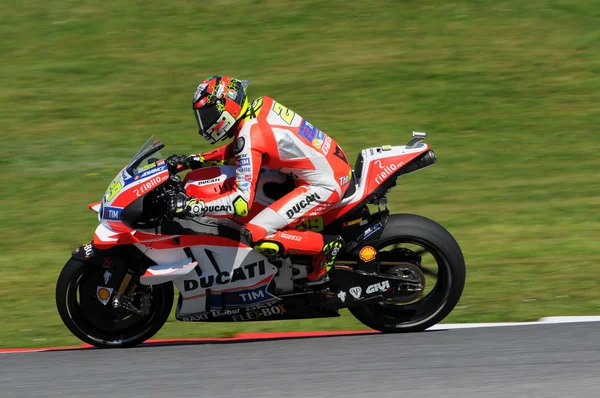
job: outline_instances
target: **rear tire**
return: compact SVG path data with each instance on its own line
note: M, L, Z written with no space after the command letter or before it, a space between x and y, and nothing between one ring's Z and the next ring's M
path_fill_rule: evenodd
M96 287L103 285L103 268L71 258L65 265L58 279L56 289L56 302L58 311L66 327L77 337L83 341L99 348L133 347L150 338L164 325L171 311L174 294L172 282L159 285L149 286L138 286L135 291L150 297L150 309L148 314L140 315L121 309L113 309L110 301L104 306L96 296Z
M357 307L350 308L350 312L362 323L373 329L388 333L418 332L426 329L440 322L454 309L460 298L464 287L466 275L465 263L462 252L458 244L451 234L444 227L429 219L421 216L410 214L397 214L390 216L377 245L380 257L387 256L384 261L410 261L415 262L411 254L407 255L400 251L379 251L393 245L408 244L423 247L423 253L430 253L436 261L438 267L434 285L431 290L415 301L404 304L388 304L384 302Z

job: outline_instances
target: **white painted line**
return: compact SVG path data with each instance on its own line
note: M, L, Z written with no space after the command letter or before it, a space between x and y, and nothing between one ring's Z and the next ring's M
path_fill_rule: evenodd
M552 317L546 317L540 318L539 322L550 323L561 323L584 322L595 322L600 321L600 316L556 316Z
M488 323L474 323L452 324L441 324L435 325L427 330L444 330L455 329L478 328L495 327L520 326L550 324L579 323L578 322L600 322L600 316L557 316L555 317L545 317L541 318L537 321L529 322L510 322Z

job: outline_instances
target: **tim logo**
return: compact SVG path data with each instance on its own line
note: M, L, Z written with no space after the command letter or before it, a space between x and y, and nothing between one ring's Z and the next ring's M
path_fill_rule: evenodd
M104 207L103 212L103 218L106 220L119 220L120 218L121 213L123 209L122 208L110 207Z
M260 302L261 300L262 302L265 297L265 293L262 289L258 291L250 291L246 293L239 293L239 295L241 299L244 303Z
M208 299L209 299L210 307L217 309L231 307L233 308L243 306L254 305L268 301L278 299L267 291L268 284L271 279L269 278L266 283L258 287L235 291L211 292Z

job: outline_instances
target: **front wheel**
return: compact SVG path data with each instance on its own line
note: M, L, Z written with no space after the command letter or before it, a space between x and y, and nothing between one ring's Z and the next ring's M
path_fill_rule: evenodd
M379 303L350 308L350 312L361 322L370 328L389 333L422 331L440 322L454 309L460 298L464 287L466 275L465 264L462 252L456 241L448 231L436 222L421 216L410 214L391 215L377 244L378 255L381 261L403 263L403 268L413 268L423 279L424 289L420 294L407 298L390 299ZM381 274L394 274L395 270L393 265L390 269L381 268Z
M154 335L165 323L170 313L172 307L174 294L172 283L150 286L137 285L135 291L129 294L135 307L144 309L143 313L138 313L122 308L113 309L109 299L114 292L103 287L104 283L103 268L85 263L81 261L71 258L65 265L58 279L56 289L56 302L58 311L66 327L77 337L83 341L100 348L132 347L138 345Z

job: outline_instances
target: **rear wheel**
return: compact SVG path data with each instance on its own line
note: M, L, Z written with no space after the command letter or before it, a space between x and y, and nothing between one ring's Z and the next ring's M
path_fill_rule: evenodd
M390 215L383 233L377 245L378 254L381 261L401 263L390 267L381 269L381 273L393 275L399 272L410 272L423 279L424 289L418 294L386 300L379 303L350 308L351 313L360 321L367 326L383 332L415 332L424 330L443 320L454 308L461 296L464 287L466 274L464 259L459 245L447 230L432 220L417 215L407 214Z
M58 279L56 289L56 302L59 313L64 323L73 334L83 341L100 348L119 347L129 347L137 345L151 337L164 325L171 311L174 293L172 283L150 286L138 285L133 293L128 295L134 308L141 309L141 314L124 308L113 309L110 300L115 292L105 288L103 274L105 270L101 267L86 264L81 261L71 258L65 265Z

